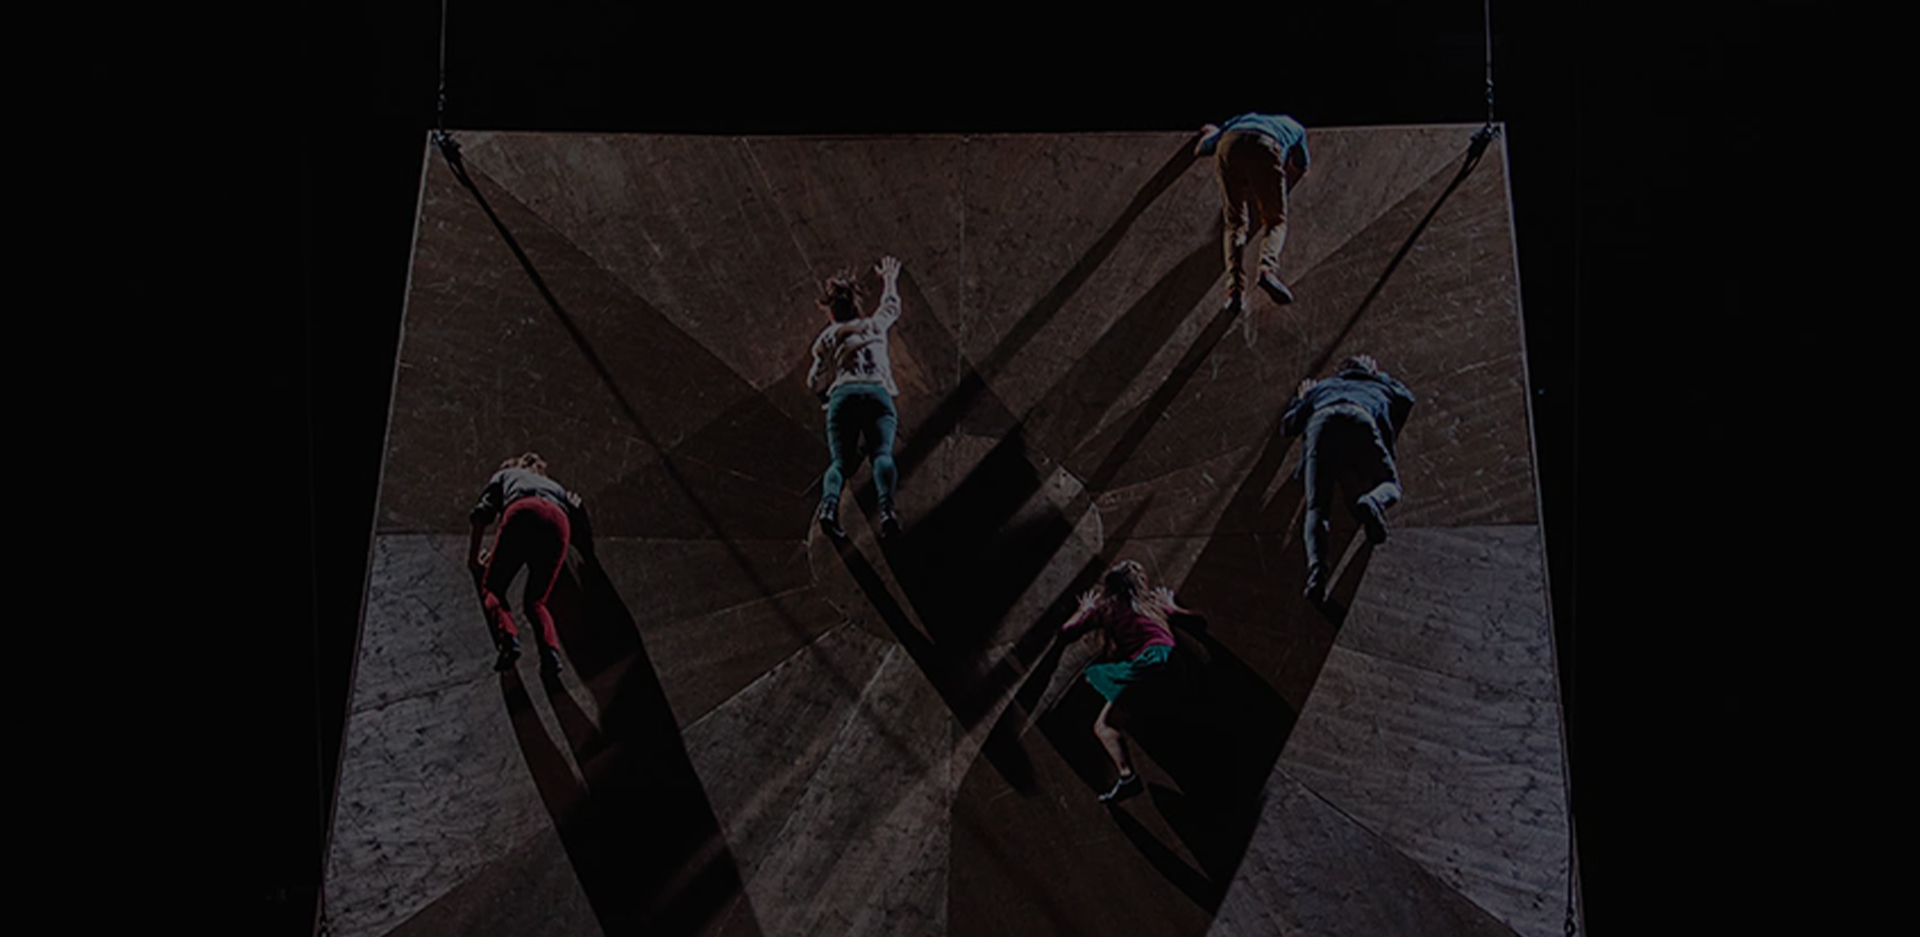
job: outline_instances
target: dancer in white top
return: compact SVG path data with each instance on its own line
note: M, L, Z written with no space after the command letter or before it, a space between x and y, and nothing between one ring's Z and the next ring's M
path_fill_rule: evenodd
M890 255L881 259L876 268L885 284L879 306L872 316L862 316L858 300L863 290L849 272L827 280L817 305L832 319L813 344L808 386L825 400L827 440L832 460L823 478L818 520L823 530L837 539L846 535L837 520L838 507L847 476L857 469L862 455L869 456L878 493L881 536L898 534L899 522L893 505L898 476L892 452L898 419L892 398L899 395L888 357L888 332L902 313L897 284L901 263Z

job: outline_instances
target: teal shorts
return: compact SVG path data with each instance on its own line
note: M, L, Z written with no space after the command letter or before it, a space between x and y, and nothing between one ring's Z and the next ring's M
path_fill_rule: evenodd
M1101 695L1111 702L1116 701L1128 687L1150 679L1165 669L1174 649L1167 645L1153 645L1144 649L1131 660L1090 665L1084 672L1087 680Z

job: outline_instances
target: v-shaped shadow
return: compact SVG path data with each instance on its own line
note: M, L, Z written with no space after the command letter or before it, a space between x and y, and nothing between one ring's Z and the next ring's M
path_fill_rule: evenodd
M916 627L870 562L845 543L839 551L849 571L964 727L976 727L1014 694L988 733L985 760L1017 791L1037 790L1034 765L1022 736L1033 686L1044 684L1061 657L1053 637L1073 598L1125 544L1145 504L1114 530L1034 622L1014 635L1011 649L991 648L1009 613L1052 563L1079 523L1242 312L1237 306L1216 311L1075 496L1062 506L1039 497L1061 457L1083 441L1219 278L1216 238L1193 249L1125 312L1033 408L1019 418L939 504L884 547L888 569L925 630ZM1206 610L1211 622L1185 622L1177 670L1187 676L1136 719L1129 732L1172 784L1155 787L1151 801L1174 841L1140 823L1118 822L1142 855L1207 914L1216 910L1253 833L1259 797L1371 554L1363 549L1335 585L1334 620L1300 599L1305 559L1289 528L1297 520L1298 482L1267 496L1289 444L1272 436L1179 589L1186 604ZM698 922L739 893L739 879L686 755L633 623L595 563L577 568L578 581L562 636L600 707L599 728L557 683L547 691L588 784L572 782L514 677L502 678L529 761L608 932L627 933L641 921ZM1104 263L1132 223L1192 162L1176 153L1099 239L977 369L963 367L953 390L911 428L899 459L904 485L927 464L937 444L975 412L999 409L988 383ZM1037 723L1053 751L1085 779L1105 776L1105 760L1088 734L1087 689L1079 685ZM487 210L530 276L643 435L641 418L491 209ZM651 834L651 794L701 805L683 825ZM1359 318L1439 207L1437 202L1347 321L1347 330ZM692 484L666 459L662 467L704 514ZM1335 543L1352 538L1351 520L1336 526ZM870 483L856 497L871 510ZM733 547L710 512L704 518ZM481 195L452 159L464 185Z
M1162 879L1209 915L1215 913L1247 850L1260 815L1264 788L1373 557L1352 516L1336 512L1329 542L1350 547L1325 604L1316 607L1303 597L1306 565L1300 529L1303 489L1297 475L1274 486L1293 441L1277 435L1276 418L1258 458L1231 497L1178 591L1186 605L1204 610L1208 620L1176 622L1180 642L1170 674L1157 691L1137 698L1127 731L1155 773L1171 781L1150 786L1151 823L1129 803L1112 807L1113 820L1141 857ZM1089 730L1102 700L1077 679L1067 693L1034 721L1051 749L1083 783L1088 796L1110 784L1112 767ZM1220 312L1128 426L1088 480L1090 492L1099 493L1118 472L1234 319L1232 308ZM1478 140L1455 177L1417 224L1327 345L1317 354L1313 370L1320 370L1370 306L1446 200L1471 171L1484 144ZM1025 751L1018 727L1028 720L1064 656L1056 645L1042 655L992 733ZM980 838L972 847L1010 863L1008 878L1016 881L1038 871L1011 868L1034 858L1018 854L1019 833ZM1002 771L999 782L1022 794L1036 789L1033 776ZM977 796L993 802L997 786L988 782ZM1004 754L988 761L995 769L1015 759ZM1057 831L1039 834L1055 842L1069 834ZM1018 760L1030 772L1036 752ZM987 895L968 895L967 901L993 900ZM956 811L970 809L965 795ZM1048 862L1076 861L1051 855Z
M585 541L586 548L571 556L550 603L561 644L599 718L591 717L568 681L544 675L539 686L560 728L562 739L551 738L517 669L501 674L501 685L517 739L577 877L607 935L758 935L760 931L743 891L740 871L683 743L678 726L632 618Z

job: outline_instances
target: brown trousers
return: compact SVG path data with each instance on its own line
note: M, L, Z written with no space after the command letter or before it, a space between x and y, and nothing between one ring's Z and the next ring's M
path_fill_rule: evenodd
M1243 250L1255 228L1266 231L1260 245L1258 271L1278 277L1278 260L1287 238L1287 203L1290 190L1304 172L1290 162L1276 140L1256 132L1229 131L1221 135L1216 150L1225 224L1223 242L1230 300L1239 301L1244 289Z

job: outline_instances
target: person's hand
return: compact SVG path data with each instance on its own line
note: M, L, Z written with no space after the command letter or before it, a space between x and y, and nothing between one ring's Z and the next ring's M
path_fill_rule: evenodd
M876 270L888 283L897 280L902 264L894 257L890 255L882 258L876 266Z
M1200 152L1201 143L1218 131L1218 126L1210 123L1203 125L1200 129L1199 136L1196 140L1194 147L1195 156L1202 155Z
M1156 601L1168 608L1179 608L1174 595L1170 588L1165 586L1157 587L1153 592L1153 596Z
M1299 386L1297 394L1304 397L1317 383L1316 379L1310 377L1303 379Z
M1354 356L1356 361L1369 372L1378 372L1378 367L1377 362L1371 355L1363 354Z
M569 490L566 494L566 499L573 508L578 509L582 507L582 498L576 493Z
M1098 605L1098 596L1095 590L1089 589L1081 594L1079 598L1079 609L1083 612L1090 612Z

